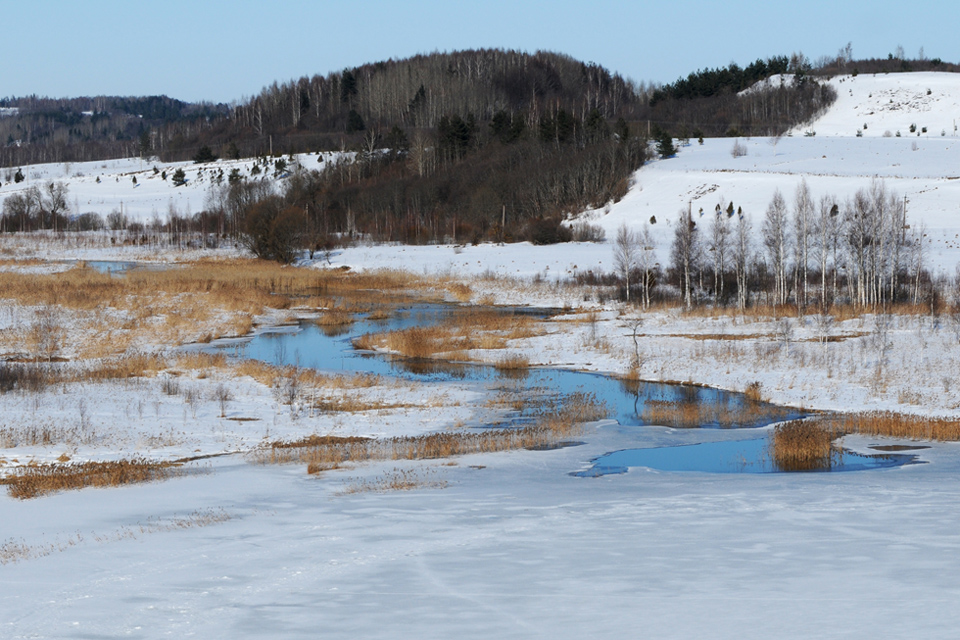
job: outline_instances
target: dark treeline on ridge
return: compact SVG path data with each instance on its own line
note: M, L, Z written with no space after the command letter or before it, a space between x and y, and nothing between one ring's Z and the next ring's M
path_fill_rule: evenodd
M633 82L592 63L584 63L559 53L533 53L492 49L418 55L404 60L391 60L270 85L255 96L230 105L190 104L162 96L131 98L109 97L58 99L32 97L0 99L0 166L20 166L43 162L72 162L139 155L160 157L164 161L190 159L205 145L224 156L235 153L247 156L361 147L367 129L387 130L398 125L411 139L414 132L435 133L442 117L472 118L485 125L501 112L522 120L528 131L536 129L542 116L556 116L560 110L582 121L594 110L610 124L621 118L641 134L658 127L679 137L698 130L706 135L758 135L781 132L808 118L830 101L810 83L806 90L791 83L740 96L736 93L775 73L793 72L787 57L775 57L740 67L701 71L658 89Z

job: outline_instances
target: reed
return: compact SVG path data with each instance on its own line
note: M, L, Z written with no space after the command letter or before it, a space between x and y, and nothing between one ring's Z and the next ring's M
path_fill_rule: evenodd
M748 401L755 403L763 402L764 400L762 396L762 383L758 381L752 381L746 385L743 394Z
M142 483L164 479L183 473L176 463L150 461L142 458L118 460L119 461L45 464L21 467L14 474L2 479L0 483L8 485L8 492L11 497L22 499L34 498L54 492L89 487L112 487L135 483Z
M354 316L350 312L339 309L333 309L322 312L319 316L309 319L310 322L321 327L333 327L346 326L352 324L355 320Z
M834 450L832 442L839 434L816 421L792 420L776 426L771 436L769 446L770 454L777 468L783 471L808 471L831 468L833 461Z
M960 441L960 420L953 418L911 415L886 411L837 414L825 417L824 421L830 428L840 432L918 440L951 441Z
M395 468L391 471L370 479L360 479L347 482L342 490L338 491L338 495L346 495L371 492L376 493L382 493L396 491L406 491L427 488L444 488L448 486L447 481L431 479L430 475L434 470L404 469Z
M543 411L529 425L514 428L443 432L383 439L347 438L332 436L315 436L292 442L278 442L250 454L250 461L260 464L305 463L311 473L338 467L346 462L361 462L373 460L431 460L480 453L488 453L521 449L546 448L572 436L581 434L583 423L602 419L609 411L590 394L576 393L564 399L559 410Z
M452 313L441 325L412 328L388 332L364 335L353 341L356 347L368 350L386 350L406 357L426 359L457 354L457 359L468 360L466 352L479 349L488 350L506 349L510 340L526 338L542 334L543 328L537 320L527 315L475 309L465 309Z
M753 425L762 421L775 422L796 413L796 409L763 404L748 400L742 403L719 400L715 402L695 401L660 401L650 400L645 403L641 418L644 423L677 428L697 428L706 425L714 425L724 428Z
M527 357L520 354L506 354L494 362L494 366L496 369L506 371L524 370L530 367L529 359Z

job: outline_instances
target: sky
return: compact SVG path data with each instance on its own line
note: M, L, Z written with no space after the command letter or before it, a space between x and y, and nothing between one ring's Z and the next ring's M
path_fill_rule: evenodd
M960 8L955 0L871 1L809 0L800 4L757 1L662 0L658 2L606 0L465 1L447 0L288 0L282 3L247 0L167 0L151 3L110 0L33 0L3 3L4 34L0 42L0 97L33 95L64 98L87 95L165 95L187 101L234 102L256 94L267 85L382 60L432 52L474 48L500 48L554 51L599 64L636 81L668 83L695 70L802 52L814 61L852 43L854 57L885 57L901 45L909 58L917 56L922 46L927 57L960 63L960 41L955 34Z

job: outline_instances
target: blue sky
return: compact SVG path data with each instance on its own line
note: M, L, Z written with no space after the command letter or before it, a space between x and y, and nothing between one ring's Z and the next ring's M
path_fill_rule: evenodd
M677 0L645 1L583 0L458 2L454 0L344 0L338 1L166 0L148 3L110 0L34 0L3 4L4 35L0 39L0 96L165 95L185 100L228 102L256 94L265 85L385 59L435 51L485 47L559 51L641 81L670 82L694 70L800 51L812 59L834 54L849 41L855 57L885 57L900 44L911 58L923 47L927 56L960 63L960 39L955 35L960 9L956 2L874 0L870 3L816 0L793 3Z

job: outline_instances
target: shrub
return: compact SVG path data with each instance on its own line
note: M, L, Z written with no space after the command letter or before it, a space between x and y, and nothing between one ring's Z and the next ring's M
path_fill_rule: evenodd
M250 208L243 222L242 232L244 245L259 258L273 260L286 264L292 262L296 257L301 241L301 229L304 216L303 211L295 207L280 208L281 202L278 198L273 197L262 200Z
M561 224L557 220L549 218L543 218L533 221L528 225L526 234L527 240L536 245L542 245L553 244L572 241L572 231Z
M193 159L194 163L197 164L217 161L218 157L212 151L209 146L204 145L200 147Z
M584 222L572 225L570 229L572 236L572 240L576 242L605 242L605 232L602 227Z

